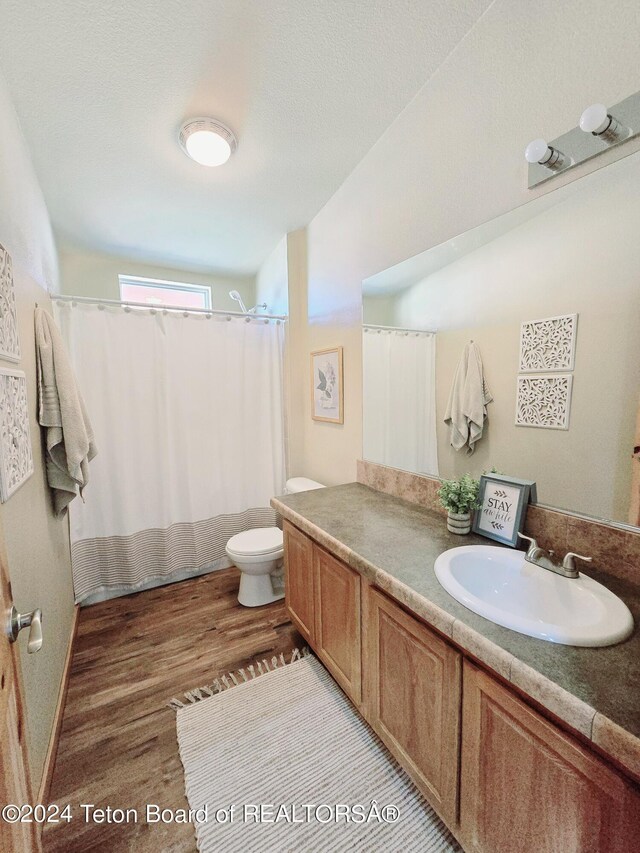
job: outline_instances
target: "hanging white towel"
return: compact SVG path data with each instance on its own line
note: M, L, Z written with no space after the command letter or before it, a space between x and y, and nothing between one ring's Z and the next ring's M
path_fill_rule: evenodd
M53 319L46 311L38 307L35 311L35 327L39 406L38 417L40 425L46 429L46 467L48 483L52 490L55 514L61 517L79 490L81 494L88 481L88 463L97 453L92 429L62 337Z
M444 421L450 428L450 445L459 451L466 446L468 456L474 452L476 443L482 438L485 420L487 416L487 404L493 400L485 381L480 350L472 340L466 346L457 366Z

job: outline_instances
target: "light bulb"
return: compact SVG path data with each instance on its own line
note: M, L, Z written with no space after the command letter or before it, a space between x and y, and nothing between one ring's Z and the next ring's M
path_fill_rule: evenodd
M201 130L193 133L188 137L185 144L187 152L191 158L202 165L214 167L224 164L229 158L231 154L231 147L228 141L218 134L208 130Z
M604 104L596 103L585 109L580 118L580 127L584 132L599 135L605 132L611 124L612 120L608 113L608 111Z
M539 138L530 142L525 149L525 157L527 161L532 164L536 163L543 164L547 163L553 155L553 150L544 139Z

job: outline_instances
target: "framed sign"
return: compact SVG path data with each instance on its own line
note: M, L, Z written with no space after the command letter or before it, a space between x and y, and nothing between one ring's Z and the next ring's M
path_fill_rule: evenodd
M528 503L531 498L536 499L536 487L533 481L521 480L496 474L481 475L479 494L480 507L474 515L473 531L483 536L513 547L518 544L518 532L523 530Z
M312 416L313 420L342 424L344 420L343 411L343 351L342 347L311 352Z

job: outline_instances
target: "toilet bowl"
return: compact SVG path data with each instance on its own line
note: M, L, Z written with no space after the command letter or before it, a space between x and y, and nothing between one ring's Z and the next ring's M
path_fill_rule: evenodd
M256 528L239 533L230 538L226 546L227 556L241 572L238 600L241 605L249 607L260 606L284 598L284 591L274 590L271 574L281 570L284 550L282 529L276 527ZM325 487L323 485L307 478L299 477L288 480L286 484L286 495Z

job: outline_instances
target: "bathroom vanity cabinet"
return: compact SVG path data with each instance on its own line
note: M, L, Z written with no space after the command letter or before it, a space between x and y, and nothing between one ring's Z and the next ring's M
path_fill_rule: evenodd
M480 666L464 651L286 520L285 524L286 603L293 622L351 700L466 849L478 853L627 853L640 849L640 788L594 751L554 723L494 675Z
M460 712L462 655L419 621L406 613L387 597L365 582L366 606L365 610L366 640L364 652L366 679L366 719L388 748L449 824L456 823L458 788L458 755L460 735Z
M481 853L518 850L544 852L593 851L599 853L629 853L640 848L640 797L637 789L594 754L531 708L483 670L465 660L464 673L461 755L460 838L466 850Z
M305 639L315 648L315 617L313 544L312 540L286 521L283 526L284 557L286 578L285 583L285 596L287 608L292 620Z
M324 550L291 524L285 522L283 527L286 582L285 586L286 604L293 622L344 691L356 705L360 705L362 693L361 662L361 622L360 575Z
M345 692L356 705L360 706L362 695L361 660L361 620L360 577L358 573L335 558L318 546L314 544L315 626L316 651L319 657Z

